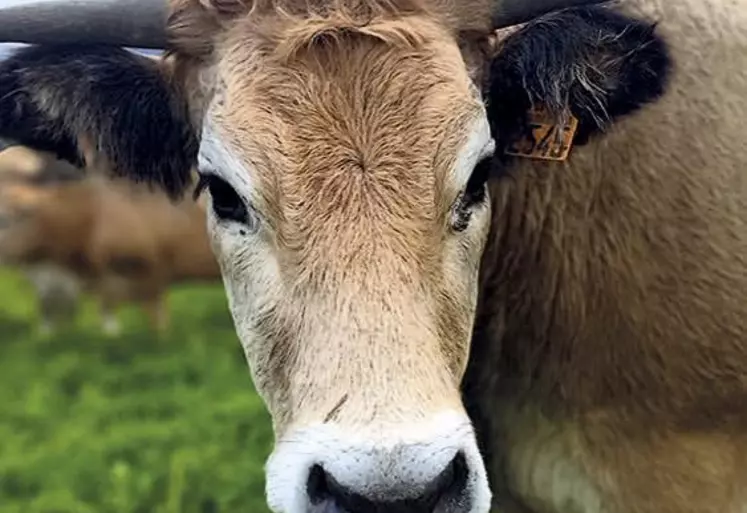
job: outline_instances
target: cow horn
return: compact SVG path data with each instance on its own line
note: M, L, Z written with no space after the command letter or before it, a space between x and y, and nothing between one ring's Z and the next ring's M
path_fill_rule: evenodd
M26 0L13 2L7 5L0 4L0 42L10 42L44 44L108 44L120 46L161 49L166 46L166 32L167 0Z
M492 25L494 29L502 28L526 22L549 12L565 8L602 3L610 0L499 0L493 3L492 21Z

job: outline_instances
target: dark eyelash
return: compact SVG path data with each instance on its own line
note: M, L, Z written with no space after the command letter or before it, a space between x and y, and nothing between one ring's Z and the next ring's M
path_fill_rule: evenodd
M466 186L462 204L466 207L483 201L485 197L485 185L490 177L493 167L493 159L492 156L483 159L476 165L470 177Z
M198 180L193 193L193 200L197 200L204 190L208 188L210 181L209 175L200 173L198 176Z
M479 161L475 167L468 181L464 191L458 202L458 205L453 213L454 217L452 222L453 229L458 232L464 231L468 227L472 214L472 207L484 202L486 198L486 184L492 174L494 164L492 156L488 156Z

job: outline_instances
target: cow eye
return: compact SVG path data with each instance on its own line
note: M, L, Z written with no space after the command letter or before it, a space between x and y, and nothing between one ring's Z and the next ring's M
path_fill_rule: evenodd
M200 174L198 183L194 193L195 199L203 190L207 189L211 196L213 209L215 214L220 220L244 223L248 222L248 211L246 205L242 199L226 181L214 174Z
M486 197L486 186L491 170L493 161L492 156L481 159L475 167L471 175L465 188L463 199L464 206L468 207L484 201Z
M459 232L463 231L468 227L474 207L475 207L485 202L487 195L487 182L490 176L493 163L492 155L484 158L478 162L473 171L462 194L456 204L452 217L452 226L454 230Z

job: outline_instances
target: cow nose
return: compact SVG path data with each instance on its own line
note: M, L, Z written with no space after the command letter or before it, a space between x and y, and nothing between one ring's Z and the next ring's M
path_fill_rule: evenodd
M445 505L458 503L463 500L468 481L469 473L465 455L460 451L436 477L419 489L415 496L409 497L406 490L388 490L372 485L367 493L342 484L321 465L314 465L310 471L307 487L308 498L314 513L431 513L450 509Z
M333 423L309 425L286 430L276 442L274 450L267 462L267 495L269 508L276 513L489 513L491 505L491 495L484 463L469 418L462 412L444 411L424 420L372 423L368 425L342 426Z

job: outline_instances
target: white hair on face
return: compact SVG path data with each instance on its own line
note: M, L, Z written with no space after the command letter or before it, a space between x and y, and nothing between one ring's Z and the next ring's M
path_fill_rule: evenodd
M205 174L215 174L233 186L236 191L245 201L252 199L247 197L255 189L252 180L252 175L246 165L236 153L224 140L208 116L203 123L201 141L198 156L198 170Z
M488 513L492 497L488 484L486 472L469 419L462 411L444 411L425 422L406 426L398 425L393 429L382 429L383 426L356 432L344 431L331 424L309 425L297 430L292 430L276 443L276 447L267 464L267 498L271 509L278 513L306 513L310 508L306 488L310 469L316 464L320 464L345 486L363 493L374 492L378 489L406 490L409 497L420 493L419 487L425 486L449 465L458 452L463 452L470 470L466 491L469 495L470 508L463 513ZM388 496L386 500L398 500L406 497ZM390 457L394 454L400 456L394 460Z
M495 143L491 135L490 126L486 115L484 111L475 119L466 142L459 151L452 174L453 186L455 190L459 190L463 188L469 179L476 165L483 159L492 155L495 149Z

